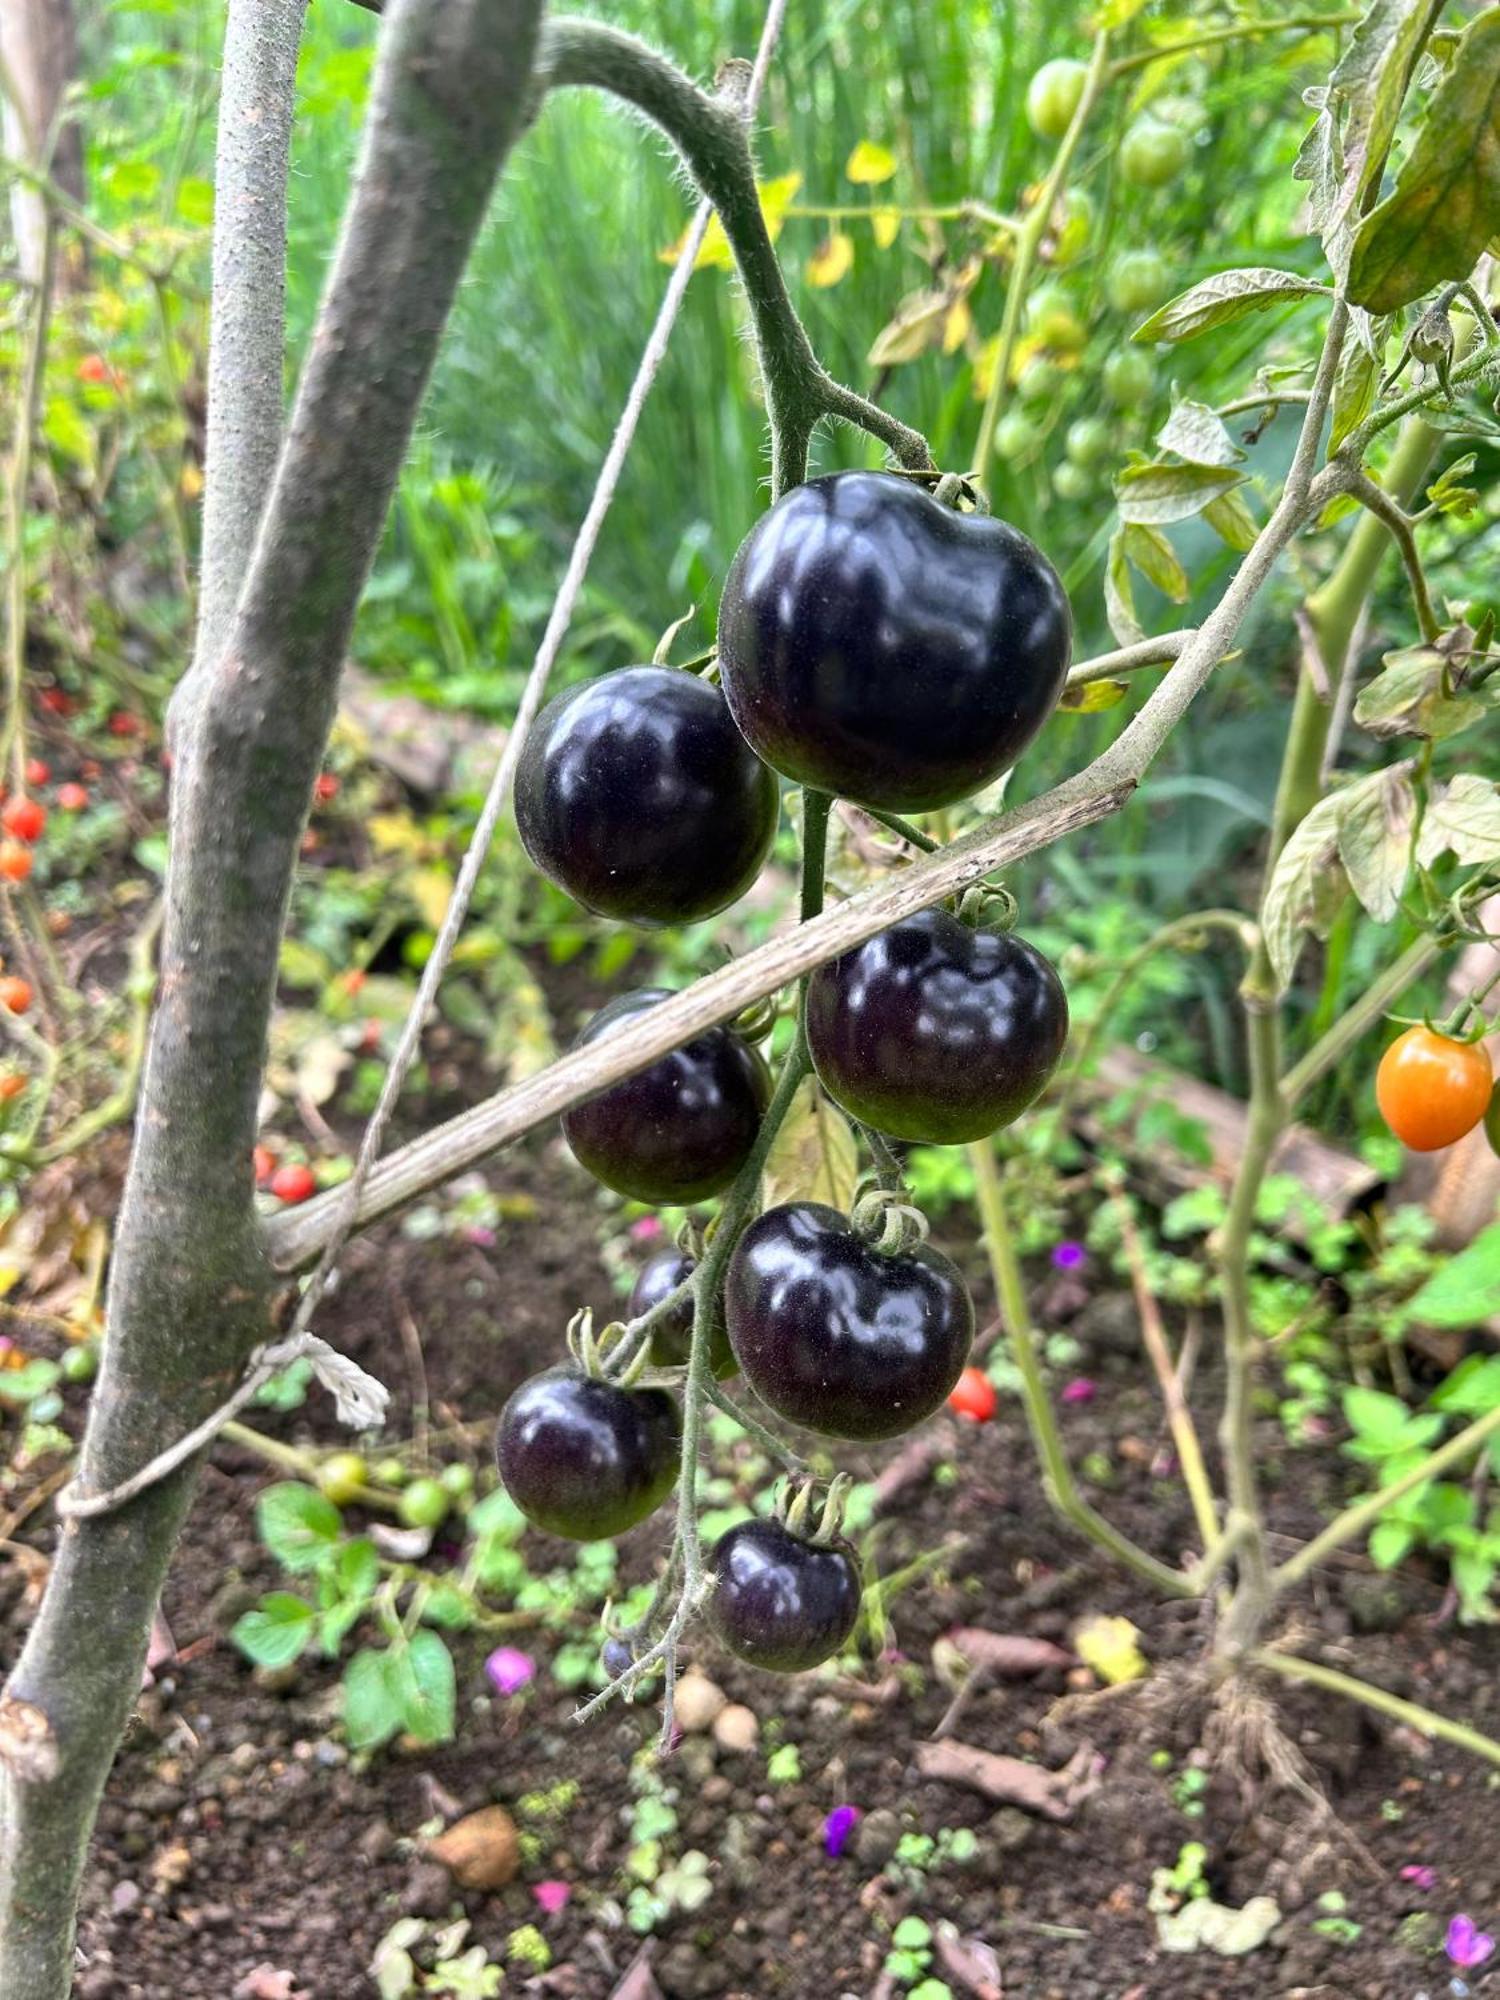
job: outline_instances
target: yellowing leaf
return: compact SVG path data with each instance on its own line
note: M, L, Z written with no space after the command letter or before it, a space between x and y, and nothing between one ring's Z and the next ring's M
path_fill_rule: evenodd
M849 1123L809 1077L799 1086L786 1119L779 1130L765 1167L764 1204L767 1208L792 1200L813 1200L841 1209L848 1207L859 1175L856 1141Z
M784 227L786 211L801 185L801 174L790 173L759 185L760 203L768 234L774 243ZM716 214L711 217L702 245L694 262L694 271L713 267L729 271L733 268L733 255L719 218ZM659 253L660 261L673 265L677 263L685 246L690 229L686 229L677 241Z
M951 355L965 345L973 329L973 315L966 298L958 298L949 309L944 322L942 342L942 352L946 355Z
M425 837L414 819L410 815L402 813L375 814L367 821L367 829L373 846L377 853L419 855L426 847Z
M1096 1615L1079 1622L1072 1635L1073 1649L1087 1666L1108 1685L1116 1685L1145 1677L1149 1670L1148 1663L1139 1646L1140 1633L1127 1618Z
M1128 691L1127 682L1113 679L1101 679L1065 689L1058 706L1066 711L1079 714L1097 713L1111 708L1124 699Z
M911 361L921 355L939 338L950 304L949 296L943 292L925 290L908 295L901 303L895 316L877 336L870 350L868 361L871 367L880 368Z
M896 241L899 234L902 220L899 210L891 207L878 207L871 210L871 225L877 249L886 250Z
M893 152L887 147L863 138L851 152L845 169L846 177L852 182L862 185L878 185L888 180L896 173L897 161Z
M446 915L452 893L452 881L447 869L430 866L414 869L409 876L406 884L413 901L426 924L435 931L440 927Z
M834 231L818 246L805 267L805 274L809 283L815 287L826 289L837 285L853 267L855 255L854 239L842 231Z

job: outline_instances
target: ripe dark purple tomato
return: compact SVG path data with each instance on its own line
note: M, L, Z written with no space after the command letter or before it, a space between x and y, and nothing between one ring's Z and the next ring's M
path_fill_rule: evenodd
M903 812L938 807L964 799L1009 769L1040 729L1061 695L1071 647L1071 619L1061 581L1043 555L1018 531L996 518L952 511L908 480L886 473L846 472L814 479L792 490L765 514L740 547L725 583L718 628L721 679L734 719L758 755L796 782L864 804Z
M730 1528L718 1541L711 1560L715 1579L707 1608L710 1623L725 1646L743 1661L772 1672L794 1673L810 1669L839 1651L855 1627L862 1590L860 1574L851 1550L840 1540L823 1546L801 1537L775 1519L753 1519Z
M968 925L936 908L907 918L815 971L808 988L807 1033L817 1074L830 1095L857 1120L897 1139L936 1145L979 1139L1016 1119L1042 1091L1063 1053L1070 1021L1066 996L1056 972L1042 954L1018 936Z
M526 739L515 777L515 811L522 842L538 869L596 914L644 925L685 923L710 916L734 902L753 883L772 845L779 809L777 781L737 731L721 690L688 671L635 665L566 691L542 709Z
M677 1405L666 1391L654 1388L625 1388L592 1379L565 1365L531 1378L515 1391L501 1412L496 1435L496 1458L501 1481L513 1502L533 1525L572 1540L585 1541L618 1536L651 1514L671 1490L677 1477L681 1439Z
M651 1310L693 1274L695 1261L674 1248L658 1252L642 1267L628 1301L627 1318L634 1319ZM689 1358L694 1306L689 1296L653 1327L650 1344L651 1363L662 1368L686 1365ZM722 1380L734 1374L737 1368L724 1323L721 1300L715 1306L710 1332L710 1362L715 1378Z
M908 1254L883 1255L857 1234L843 1214L821 1203L795 1202L768 1210L747 1229L735 1249L726 1278L725 1304L730 1340L746 1380L767 1405L784 1419L827 1435L862 1441L885 1439L906 1431L942 1405L968 1359L974 1328L972 1304L962 1278L950 1260L924 1246Z
M712 1197L732 1181L752 1149L768 1097L767 1073L752 1046L723 1026L710 1028L692 1041L564 1114L561 1126L579 1162L601 1182L623 1194L651 1204L690 1204ZM600 1010L577 1041L581 1046L622 1028L669 995L665 989L648 988L621 995Z

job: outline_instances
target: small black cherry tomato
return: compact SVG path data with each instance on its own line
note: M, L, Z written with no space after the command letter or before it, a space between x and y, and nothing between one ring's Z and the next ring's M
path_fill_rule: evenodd
M754 1519L729 1528L719 1540L711 1557L715 1581L706 1607L710 1623L725 1646L741 1660L770 1672L795 1673L810 1669L839 1651L855 1627L863 1587L853 1554L842 1540L824 1545L805 1539L775 1519Z
M496 1458L501 1481L513 1502L533 1525L572 1540L585 1541L618 1536L651 1514L671 1490L677 1477L681 1440L677 1406L666 1390L623 1387L591 1379L565 1365L531 1378L516 1390L501 1412L496 1437Z
M659 1251L642 1267L629 1298L626 1317L632 1319L643 1316L687 1280L695 1269L694 1261L675 1248ZM693 1301L689 1295L651 1330L650 1360L656 1367L684 1366L689 1358L693 1318ZM724 1380L738 1369L726 1334L721 1301L716 1303L710 1330L710 1363L716 1379Z

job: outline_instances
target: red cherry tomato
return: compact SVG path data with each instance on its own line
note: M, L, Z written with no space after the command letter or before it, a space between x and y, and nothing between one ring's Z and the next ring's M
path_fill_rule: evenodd
M30 848L17 841L7 840L0 843L0 877L15 883L23 882L31 875L34 864L34 856Z
M0 1006L15 1014L26 1013L33 1003L33 990L29 982L20 976L10 975L0 978Z
M0 823L6 832L18 839L29 843L39 839L45 827L47 816L45 808L37 801L25 796L18 796L8 801L0 813Z
M977 1423L984 1423L993 1419L997 1406L997 1396L994 1386L981 1368L972 1364L964 1368L947 1400L950 1408Z
M89 804L89 793L83 785L70 781L62 784L57 788L56 803L60 809L70 812L80 811Z
M32 758L27 761L25 768L25 778L28 785L34 788L39 788L48 783L51 776L50 766L40 758Z
M117 737L126 738L138 735L144 727L140 717L128 711L120 710L113 713L108 718L107 727L110 733Z
M290 1204L303 1202L316 1192L317 1184L311 1168L302 1164L287 1164L275 1170L269 1181L270 1192L283 1202Z
M1429 1152L1451 1145L1479 1124L1489 1107L1494 1080L1490 1055L1482 1043L1463 1043L1421 1025L1409 1028L1386 1049L1376 1073L1376 1096L1380 1113L1394 1134L1412 1151Z
M314 796L320 803L327 803L337 796L340 788L340 781L334 774L325 772L319 774L314 783Z
M56 687L49 687L42 690L38 697L39 706L48 713L61 717L66 717L74 713L76 706L74 699L63 689Z
M263 1145L257 1145L253 1148L252 1159L254 1175L257 1186L264 1186L270 1181L276 1170L275 1157L269 1149Z

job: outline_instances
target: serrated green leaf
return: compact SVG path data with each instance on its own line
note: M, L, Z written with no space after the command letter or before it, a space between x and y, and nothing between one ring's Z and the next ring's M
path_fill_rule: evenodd
M1377 361L1368 350L1357 342L1350 341L1342 355L1333 393L1329 450L1330 457L1373 408L1380 372Z
M1174 603L1184 603L1189 593L1189 580L1172 544L1160 530L1137 522L1127 522L1124 528L1126 554L1136 569Z
M1247 552L1255 544L1259 530L1241 489L1236 488L1210 501L1203 509L1203 519L1228 547L1242 553Z
M256 1505L257 1528L267 1549L284 1568L295 1573L317 1568L336 1548L343 1528L338 1508L314 1488L294 1482L275 1484L262 1493Z
M1378 773L1378 781L1359 788L1339 820L1338 850L1356 897L1375 921L1386 924L1395 917L1410 870L1412 839L1416 816L1416 795L1405 764Z
M1378 739L1411 736L1434 741L1441 741L1467 728L1483 714L1485 704L1479 698L1447 691L1452 670L1451 649L1424 643L1385 655L1380 672L1361 691L1352 712L1356 724Z
M1391 194L1366 216L1355 236L1349 271L1349 297L1374 312L1391 312L1408 305L1442 282L1465 279L1484 250L1500 213L1500 8L1489 8L1473 21L1461 40L1451 67L1430 99L1415 141L1402 166Z
M1232 437L1218 414L1206 404L1185 398L1177 403L1157 436L1157 444L1194 464L1222 467L1236 466L1246 454Z
M1127 646L1139 642L1145 634L1136 616L1129 565L1125 549L1124 530L1122 526L1114 533L1109 544L1104 577L1104 590L1107 621L1118 645Z
M1244 316L1309 296L1332 297L1329 287L1297 274L1264 267L1253 267L1217 273L1160 307L1132 336L1135 342L1143 343L1183 341Z
M1243 474L1233 469L1188 464L1172 465L1151 464L1128 467L1115 478L1114 489L1122 523L1157 527L1190 518L1242 482Z
M291 1593L275 1592L264 1597L259 1604L240 1618L232 1628L231 1637L240 1650L256 1665L277 1669L290 1665L300 1656L311 1638L316 1626L316 1615L311 1604Z
M1314 807L1292 833L1278 859L1261 912L1262 934L1281 991L1290 983L1306 932L1324 936L1349 887L1339 852L1339 831L1342 818L1362 789L1383 776L1376 772L1371 778L1328 795Z
M1417 845L1417 860L1428 869L1445 853L1451 852L1463 866L1500 860L1500 789L1491 781L1469 773L1456 777L1432 794L1424 814Z

